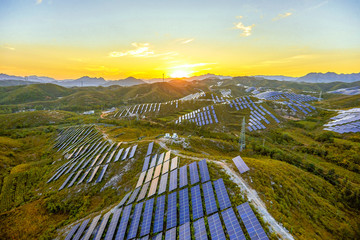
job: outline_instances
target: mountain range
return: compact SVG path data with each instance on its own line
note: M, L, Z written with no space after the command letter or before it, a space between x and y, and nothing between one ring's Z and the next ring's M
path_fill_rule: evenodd
M57 80L49 77L32 75L25 77L10 75L0 73L0 86L6 86L23 85L45 83L51 83L66 87L84 87L103 86L105 87L113 85L126 86L131 86L148 83L162 82L164 79L158 78L144 80L132 77L116 80L106 80L100 76L99 78L86 76L76 79ZM333 72L319 73L313 72L301 77L292 77L280 75L257 75L253 77L271 80L316 83L341 82L351 82L360 81L360 73L344 74L338 74ZM201 81L207 79L216 79L223 80L233 78L230 76L225 76L212 74L208 73L203 75L184 78L181 80L192 81ZM174 80L173 78L166 78L164 81L167 82Z

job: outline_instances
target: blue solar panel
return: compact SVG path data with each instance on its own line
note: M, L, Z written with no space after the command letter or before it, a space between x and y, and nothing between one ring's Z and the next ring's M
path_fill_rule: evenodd
M219 217L218 213L217 213L208 217L208 221L211 237L214 240L226 240L225 234L222 227L221 221Z
M157 198L155 214L153 228L153 233L157 233L163 231L164 214L165 206L165 195L163 195Z
M138 145L136 145L132 147L129 158L133 158L134 156Z
M208 183L203 184L203 190L205 202L206 209L207 215L211 215L210 214L215 212L218 211L214 194L211 182L206 182Z
M169 229L177 226L177 192L174 192L168 195L167 218L167 225L166 229Z
M116 156L115 157L114 162L120 161L119 160L121 155L124 149L125 148L121 148L118 152Z
M205 225L204 218L201 218L193 223L194 228L194 232L195 238L197 240L206 240L208 239L207 235L207 231Z
M184 224L179 227L179 240L186 240L191 239L191 235L190 222L188 222Z
M187 185L188 185L187 169L187 165L186 165L180 168L180 180L179 187L181 188Z
M165 239L166 240L176 240L176 229L175 227L171 229L167 231L166 230Z
M136 237L137 236L138 228L141 216L143 206L143 202L139 202L135 207L134 212L130 226L130 228L128 234L127 239L131 239Z
M127 227L130 215L132 207L132 205L129 205L124 208L124 210L122 216L115 239L120 240L124 239L125 234Z
M137 196L140 191L141 187L139 187L133 191L130 197L128 202L126 203L128 204L133 203L135 200Z
M218 179L218 180L214 182L214 185L218 201L220 209L221 210L225 209L229 207L231 207L231 203L226 189L224 184L223 179Z
M175 170L173 170L170 174L169 190L170 191L171 191L177 188L177 172L178 172L176 168Z
M108 167L108 164L104 166L101 173L100 174L97 180L96 179L96 183L97 183L101 182Z
M234 163L238 169L240 173L243 173L249 170L250 170L246 164L240 156L238 156L232 159Z
M89 240L91 236L92 235L95 228L101 216L102 215L99 215L94 218L93 219L93 220L88 229L84 235L85 236L81 239L83 240Z
M194 162L190 164L189 167L190 171L190 175L191 185L195 184L195 183L199 182L199 177L198 173L197 166L196 162Z
M203 217L203 209L201 195L200 191L200 187L201 186L197 185L191 188L191 198L192 210L193 220Z
M209 181L210 179L209 173L206 161L205 159L201 161L197 164L199 164L199 168L201 177L201 182L203 183Z
M141 227L140 237L146 235L150 233L151 222L153 214L154 198L149 199L151 200L146 201L143 216Z
M179 224L181 225L185 223L190 221L189 203L188 188L186 188L179 191Z
M108 222L111 212L112 211L110 211L106 213L103 218L100 224L99 228L96 233L96 235L94 239L95 240L99 240L101 239L105 228Z
M241 228L237 218L232 208L230 208L220 213L221 214L223 219L226 227L227 232L229 236L230 240L246 240L246 238Z
M150 168L151 168L155 166L156 164L157 158L157 154L155 154L152 158L150 165L149 169Z
M69 232L66 237L65 240L70 240L80 225L80 223L79 223L73 227Z
M146 156L148 157L145 157L144 164L143 165L142 172L147 170L149 165L150 160L150 156Z
M251 239L260 239L258 240L268 239L268 238L265 232L261 226L259 222L251 208L248 202L247 202L237 206L237 209L244 224Z
M162 240L162 233L157 234L154 238L153 236L152 240Z
M109 228L108 229L105 238L105 240L110 240L112 239L115 232L120 215L122 211L122 208L115 210L112 217Z
M59 191L63 189L68 183L72 177L75 173L73 171L64 182L58 190Z

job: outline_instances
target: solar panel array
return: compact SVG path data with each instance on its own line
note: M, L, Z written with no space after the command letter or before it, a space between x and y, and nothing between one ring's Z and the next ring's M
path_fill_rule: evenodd
M331 121L324 125L324 130L332 131L335 132L343 134L341 133L356 133L360 132L360 108L351 108L353 109L339 111L337 116L331 118Z
M56 139L54 146L59 151L63 151L66 161L63 165L59 167L53 175L47 182L48 183L59 180L63 175L68 175L59 189L60 190L84 183L100 183L104 178L106 172L113 163L119 160L123 152L123 148L120 149L121 142L117 144L111 144L106 140L104 140L101 134L91 125L87 125L79 127L72 127L62 130ZM135 157L137 145L135 145L127 148L132 150L129 155L125 152L127 156L123 153L122 160Z
M111 211L105 214L101 222L99 224L100 214L94 218L86 231L86 227L91 219L88 219L70 230L68 239L72 239L75 235L76 239L101 239L101 236L105 235L105 239L151 239L161 238L164 234L166 239L209 239L246 239L243 231L239 223L238 217L231 206L231 203L223 180L219 179L213 182L210 179L207 163L204 159L203 161L191 163L189 167L191 177L191 169L197 169L198 164L202 181L198 180L196 185L188 187L183 183L183 187L176 191L177 187L177 176L179 171L179 182L188 182L184 180L181 181L181 176L187 176L187 166L182 166L178 172L177 168L170 173L169 185L173 185L172 181L176 183L176 188L170 186L170 190L164 194L153 197L154 193L150 194L150 191L156 192L157 188L155 187L146 194L151 185L157 186L160 177L167 180L169 173L162 175L126 194L119 204ZM237 207L241 217L250 236L255 233L260 237L267 235L258 228L259 224L255 216L251 214L249 205L243 204ZM106 227L110 218L111 218L108 229ZM193 226L194 232L190 231ZM160 189L162 184L160 179Z
M199 126L203 126L211 124L218 123L219 122L215 111L214 106L206 106L181 116L176 120L175 121L176 124L179 124L183 122L192 122Z

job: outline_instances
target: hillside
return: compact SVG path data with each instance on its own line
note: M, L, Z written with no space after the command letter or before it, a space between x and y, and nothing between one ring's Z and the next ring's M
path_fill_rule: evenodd
M19 104L37 101L48 101L57 99L58 97L62 97L70 94L74 91L54 84L34 84L32 85L20 86L10 87L6 87L0 88L0 104L2 105Z

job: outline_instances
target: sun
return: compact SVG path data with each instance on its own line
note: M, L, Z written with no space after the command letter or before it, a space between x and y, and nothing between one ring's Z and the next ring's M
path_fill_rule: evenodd
M184 70L177 70L175 71L169 75L173 78L185 78L190 77L190 75L191 73Z

